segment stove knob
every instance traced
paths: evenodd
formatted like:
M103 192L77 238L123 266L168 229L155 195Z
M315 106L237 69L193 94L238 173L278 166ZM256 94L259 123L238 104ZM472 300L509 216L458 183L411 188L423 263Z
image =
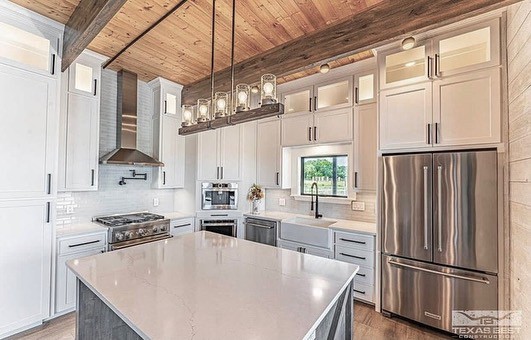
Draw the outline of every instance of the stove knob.
M160 229L156 226L154 227L153 227L152 231L153 229L153 233L157 233L159 230Z
M161 226L160 229L160 231L166 231L166 226Z
M115 236L116 240L121 241L124 239L124 234L122 233L117 233Z
M144 236L146 233L147 232L143 229L141 227L138 231L139 236Z
M125 233L125 238L127 239L131 239L133 237L133 233L129 231Z

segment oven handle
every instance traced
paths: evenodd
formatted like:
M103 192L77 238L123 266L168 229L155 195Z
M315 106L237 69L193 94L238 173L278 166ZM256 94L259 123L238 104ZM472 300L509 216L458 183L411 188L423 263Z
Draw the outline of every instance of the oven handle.
M112 251L127 248L129 247L138 245L152 242L167 239L173 237L170 235L164 235L162 236L157 236L147 239L147 238L143 241L134 240L128 241L122 243L117 245L113 245L113 244L109 245L110 251Z
M211 226L215 227L222 226L233 226L237 224L235 223L204 223L203 221L202 225L205 226Z

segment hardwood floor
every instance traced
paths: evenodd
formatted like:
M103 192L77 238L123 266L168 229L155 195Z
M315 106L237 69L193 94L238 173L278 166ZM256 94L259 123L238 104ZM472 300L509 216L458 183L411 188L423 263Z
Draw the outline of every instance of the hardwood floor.
M428 340L441 339L452 339L446 335L404 320L394 318L390 319L375 311L373 306L368 305L356 302L354 313L354 339L384 340L393 339L401 340L418 339ZM43 325L7 339L11 340L75 340L75 314L71 313L53 320Z

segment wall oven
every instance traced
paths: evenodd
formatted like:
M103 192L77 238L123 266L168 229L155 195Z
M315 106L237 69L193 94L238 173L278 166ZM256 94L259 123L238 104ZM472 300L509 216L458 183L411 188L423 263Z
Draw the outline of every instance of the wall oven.
M238 210L238 183L202 183L201 194L201 204L202 210Z

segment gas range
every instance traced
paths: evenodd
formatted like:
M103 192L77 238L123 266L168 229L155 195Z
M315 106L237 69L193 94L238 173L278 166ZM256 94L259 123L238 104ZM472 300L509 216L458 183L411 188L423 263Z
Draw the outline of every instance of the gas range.
M93 221L98 223L108 228L108 242L110 251L124 248L149 242L165 239L170 237L170 221L161 215L145 212L137 212L139 213L121 214L117 215L101 216L93 218Z

